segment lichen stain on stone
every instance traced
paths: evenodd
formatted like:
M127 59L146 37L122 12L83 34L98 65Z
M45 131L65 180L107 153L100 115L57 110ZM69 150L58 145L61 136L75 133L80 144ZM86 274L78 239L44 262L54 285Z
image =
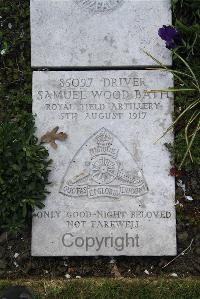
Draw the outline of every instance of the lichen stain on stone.
M109 34L105 36L104 39L111 47L116 48L115 44L114 46L115 42L115 41L112 35Z
M104 65L108 66L112 66L112 64L111 60L107 60L103 62L106 64Z
M88 53L88 63L91 64L92 62L92 58L91 60L92 56L92 53Z
M133 155L135 159L137 162L140 161L140 152L139 147L140 149L139 140L136 141L138 142L134 142L133 145Z
M81 54L85 53L86 51L86 49L85 48L81 48L80 50Z

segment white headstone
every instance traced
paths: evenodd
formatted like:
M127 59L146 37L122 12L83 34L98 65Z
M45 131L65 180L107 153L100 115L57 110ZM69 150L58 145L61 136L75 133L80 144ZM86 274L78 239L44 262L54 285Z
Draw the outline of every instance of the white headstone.
M149 52L165 64L170 66L171 62L170 51L165 48L165 43L158 36L158 29L164 25L171 24L171 0L73 0L31 0L31 29L32 51L32 67L89 67L102 66L106 67L117 66L147 66L156 64L153 60L144 53L144 49Z
M51 144L46 144L53 162L48 196L43 210L35 210L33 217L32 246L32 256L77 256L110 255L151 256L176 255L176 222L174 202L175 189L174 184L174 178L169 175L170 167L170 155L164 144L173 141L173 136L167 133L159 142L155 142L165 131L171 123L171 114L173 110L173 96L168 92L148 93L147 90L168 88L173 86L173 78L169 73L153 70L117 70L113 71L105 71L33 72L33 112L36 116L37 135L40 138L57 127L57 133L64 132L68 134L68 138L64 141L56 141L58 146L55 150Z

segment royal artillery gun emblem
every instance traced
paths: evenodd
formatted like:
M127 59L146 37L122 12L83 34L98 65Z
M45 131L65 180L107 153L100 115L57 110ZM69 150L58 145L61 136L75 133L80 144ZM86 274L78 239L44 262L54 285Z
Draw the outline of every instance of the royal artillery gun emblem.
M71 197L83 197L88 198L107 197L117 198L124 197L136 197L141 196L148 192L148 188L143 176L142 172L138 167L132 156L118 138L112 134L109 130L102 128L90 137L77 152L69 165L60 188L60 192L65 195Z

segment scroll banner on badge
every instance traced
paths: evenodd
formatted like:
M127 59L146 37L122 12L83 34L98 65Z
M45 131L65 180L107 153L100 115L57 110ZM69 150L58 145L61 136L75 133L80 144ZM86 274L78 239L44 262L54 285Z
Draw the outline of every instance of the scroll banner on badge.
M133 196L135 197L143 195L148 191L148 189L145 183L135 187L131 185L110 186L101 186L95 185L91 186L85 185L80 185L72 186L68 185L64 186L63 190L62 194L63 193L68 196L75 197L88 196L88 198L96 198L104 196L105 197L117 198L121 196Z

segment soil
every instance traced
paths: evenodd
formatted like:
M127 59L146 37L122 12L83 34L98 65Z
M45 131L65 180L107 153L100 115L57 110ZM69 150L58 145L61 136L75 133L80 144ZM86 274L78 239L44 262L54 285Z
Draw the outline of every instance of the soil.
M14 236L9 236L5 233L0 234L0 278L10 278L8 279L43 277L49 278L62 277L70 278L91 277L125 277L148 276L157 276L168 275L174 277L196 276L200 275L200 200L200 171L187 174L180 174L176 179L177 183L176 194L177 220L177 243L178 253L177 257L147 257L128 257L124 256L118 257L103 257L99 256L95 257L31 257L30 246L31 248L31 225L27 225L26 229L22 232Z

